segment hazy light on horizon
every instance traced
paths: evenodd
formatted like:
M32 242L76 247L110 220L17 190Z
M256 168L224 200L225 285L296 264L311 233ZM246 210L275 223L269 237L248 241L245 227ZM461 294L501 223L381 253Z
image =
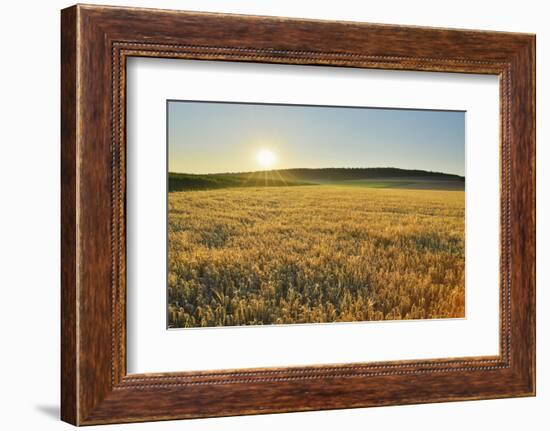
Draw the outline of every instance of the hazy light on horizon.
M269 169L312 168L389 167L435 171L463 175L465 170L465 111L437 111L402 109L360 108L208 102L168 101L168 136L169 172L196 173L244 172Z

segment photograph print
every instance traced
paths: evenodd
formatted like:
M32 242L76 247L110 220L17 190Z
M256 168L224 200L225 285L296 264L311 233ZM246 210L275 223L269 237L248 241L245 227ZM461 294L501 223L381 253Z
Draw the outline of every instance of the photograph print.
M427 319L465 318L465 111L457 111L168 100L167 105L168 170L167 175L167 328L221 327L251 325L277 325Z

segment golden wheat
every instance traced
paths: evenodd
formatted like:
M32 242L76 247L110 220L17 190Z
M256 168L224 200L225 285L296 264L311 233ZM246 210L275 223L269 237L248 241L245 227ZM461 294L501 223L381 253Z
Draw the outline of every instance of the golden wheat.
M406 319L464 317L464 191L452 191L380 189L346 186L301 186L296 187L240 188L169 193L168 256L168 318L170 327L187 327Z

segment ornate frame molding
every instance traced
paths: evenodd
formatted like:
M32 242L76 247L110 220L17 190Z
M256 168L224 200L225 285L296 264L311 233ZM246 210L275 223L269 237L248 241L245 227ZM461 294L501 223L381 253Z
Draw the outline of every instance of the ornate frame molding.
M62 419L74 424L89 424L335 408L533 395L535 370L534 303L534 208L534 35L299 20L78 5L62 11L62 315ZM501 319L499 356L280 368L126 375L125 268L125 135L126 59L132 56L295 64L492 74L500 76L501 132ZM307 42L307 35L316 34L321 42ZM246 396L252 391L259 395L256 401ZM269 28L258 36L253 30Z

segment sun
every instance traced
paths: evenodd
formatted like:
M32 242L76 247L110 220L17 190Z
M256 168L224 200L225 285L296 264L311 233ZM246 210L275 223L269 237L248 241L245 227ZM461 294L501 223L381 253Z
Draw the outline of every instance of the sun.
M257 152L256 157L257 161L263 169L264 168L269 168L273 166L275 164L276 160L276 156L274 152L268 149L262 149Z

